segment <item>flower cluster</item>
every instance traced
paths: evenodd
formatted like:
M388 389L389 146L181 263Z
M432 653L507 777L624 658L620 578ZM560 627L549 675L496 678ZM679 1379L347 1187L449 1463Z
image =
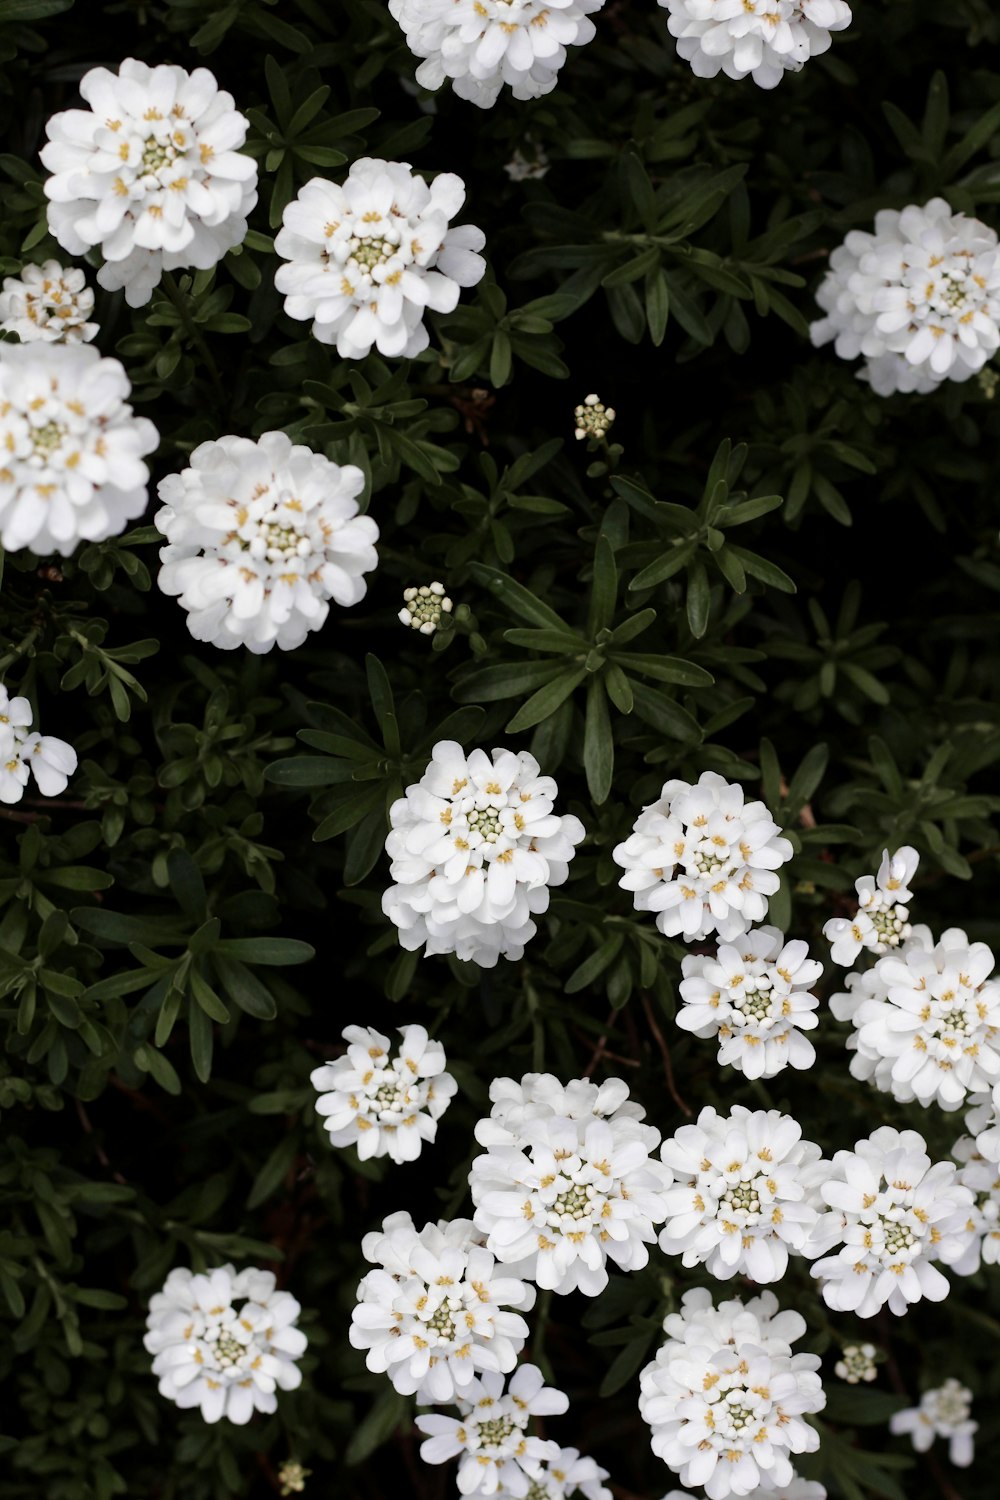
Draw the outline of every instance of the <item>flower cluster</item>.
M588 1456L582 1456L576 1448L560 1448L555 1455L543 1460L527 1491L528 1500L577 1500L612 1500L612 1492L601 1482L609 1477L608 1472ZM504 1475L494 1500L521 1500L523 1493L520 1487L508 1488Z
M574 409L575 427L575 439L580 440L587 438L600 439L606 437L614 422L616 415L615 409L605 406L596 395L592 393L585 397L584 401Z
M857 1144L854 1151L837 1151L820 1192L830 1211L821 1218L813 1236L812 1253L824 1255L811 1269L820 1282L823 1299L834 1310L869 1318L885 1305L895 1314L905 1314L910 1304L922 1300L941 1301L949 1294L949 1282L933 1262L957 1263L966 1249L973 1194L959 1182L954 1163L932 1163L921 1135L884 1126ZM838 1244L837 1254L825 1253Z
M814 1046L801 1032L817 1027L818 998L809 989L822 974L822 965L809 957L806 943L786 940L777 928L763 926L720 946L714 956L687 955L683 960L677 1025L701 1038L719 1037L718 1064L732 1066L751 1079L772 1077L787 1066L802 1070L811 1067L816 1057Z
M854 963L864 949L880 956L901 945L911 936L908 906L911 896L909 886L919 863L919 853L909 846L903 846L891 856L885 850L877 875L861 877L856 883L858 910L852 918L832 918L823 926L824 935L831 945L831 956L834 963L846 968Z
M365 1350L368 1370L388 1374L397 1392L416 1396L419 1405L459 1400L477 1374L487 1371L505 1374L513 1369L529 1330L526 1322L510 1307L528 1311L534 1302L535 1289L516 1277L497 1275L494 1258L469 1220L427 1225L418 1232L409 1214L402 1211L385 1219L381 1230L362 1239L362 1254L375 1268L359 1284L350 1334L352 1347Z
M94 339L98 331L98 324L88 321L94 306L94 292L87 287L83 271L77 268L65 268L51 258L41 265L30 264L23 267L19 277L5 277L0 295L0 330L16 333L22 343L39 342L87 343Z
M204 1275L179 1267L170 1273L162 1291L151 1297L144 1346L154 1356L153 1373L159 1377L159 1392L183 1409L199 1407L204 1420L214 1423L224 1416L237 1425L248 1422L255 1410L267 1413L276 1411L276 1389L293 1390L302 1382L296 1362L307 1348L306 1336L295 1326L301 1307L290 1293L277 1290L273 1273L248 1267L238 1273L232 1265L224 1265Z
M273 648L294 649L327 620L330 599L345 607L358 603L367 591L363 575L377 567L378 527L371 517L360 515L357 498L364 486L364 473L354 465L340 466L275 431L255 440L229 435L197 446L188 468L161 481L158 492L163 505L154 522L168 542L161 550L160 589L179 598L194 638L227 650L242 645L258 655Z
M439 741L433 748L431 761L420 781L390 807L391 830L386 841L393 884L383 895L382 908L398 928L401 945L410 951L425 946L426 954L451 953L484 967L493 967L500 957L518 959L537 928L531 918L547 910L550 887L562 884L585 828L575 816L554 814L555 780L540 775L538 763L529 753L496 748L491 755L478 748L466 756L457 742Z
M285 312L294 319L312 322L312 335L322 343L335 345L341 359L364 359L374 346L384 356L413 358L428 346L429 335L422 319L426 308L447 314L457 306L460 288L475 286L485 274L485 262L479 254L486 238L475 226L448 227L466 199L463 181L452 173L440 173L429 186L407 164L362 157L354 162L343 185L313 177L286 207L274 250L288 263L277 270L274 285L285 297Z
M848 1384L870 1383L877 1378L876 1351L875 1346L869 1343L847 1345L842 1349L841 1358L835 1365L835 1374Z
M81 540L100 541L119 533L146 509L149 472L143 458L158 446L158 432L148 419L135 416L127 401L132 389L123 366L90 346L40 342L22 347L0 343L0 543L8 552L29 548L40 556L54 551L68 557Z
M802 1419L823 1409L826 1400L818 1374L819 1357L792 1353L792 1346L806 1331L806 1321L796 1312L779 1310L777 1299L768 1291L744 1303L737 1298L714 1307L708 1290L700 1288L684 1293L680 1312L667 1315L663 1327L669 1337L640 1375L640 1414L652 1430L652 1449L688 1485L703 1485L709 1500L761 1491L784 1493L795 1477L789 1455L817 1450L820 1435Z
M991 978L995 958L985 943L971 943L962 929L947 929L935 946L929 928L917 926L900 950L882 956L871 970L847 976L848 991L832 996L829 1006L838 1020L849 1021L854 1029L847 1046L853 1053L850 1072L906 1103L915 1099L925 1106L935 1103L947 1111L961 1107L968 1095L988 1090L1000 1076L1000 982Z
M104 68L91 69L80 82L79 89L90 110L72 109L49 118L46 129L49 140L39 154L51 177L45 182L49 228L59 244L76 257L99 245L105 263L98 272L99 284L110 291L123 288L130 307L146 304L164 272L183 267L209 269L247 236L247 217L258 199L256 162L241 152L249 124L208 69L200 68L191 73L176 65L153 66L126 58L116 75Z
M563 1086L546 1075L527 1075L519 1085L512 1080L495 1081L491 1116L476 1126L476 1138L486 1153L474 1159L469 1177L477 1224L498 1259L544 1288L563 1294L579 1289L587 1296L598 1296L608 1284L607 1260L626 1271L642 1268L648 1261L647 1245L656 1239L654 1225L666 1218L665 1195L671 1175L651 1157L660 1142L659 1130L641 1123L643 1111L627 1100L627 1085L615 1079L601 1088L579 1079Z
M10 805L20 801L31 773L43 797L53 797L65 790L69 778L77 769L77 755L73 748L61 739L32 732L33 711L27 697L10 698L7 689L0 683L0 802Z
M767 1496L767 1500L827 1500L827 1492L824 1486L816 1481L805 1480L793 1471L792 1478L786 1483L758 1492ZM680 1490L671 1490L663 1500L698 1500L698 1498Z
M936 197L925 205L878 212L873 233L854 229L831 255L829 270L815 295L825 316L811 325L812 342L818 347L832 341L840 358L866 357L860 373L878 395L931 391L944 380L962 381L979 372L1000 346L1000 243L996 232L978 220L953 212L946 201Z
M977 1151L986 1160L992 1163L1000 1163L1000 1082L997 1082L990 1093L972 1095L968 1102L971 1107L965 1121L967 1130L974 1138Z
M596 35L590 16L600 10L605 0L390 0L389 11L402 29L411 52L423 60L415 73L418 84L434 91L449 79L457 95L484 108L493 106L505 84L517 99L534 99L551 91L566 57L567 46L586 44Z
M453 608L452 600L446 596L444 585L439 582L433 582L428 585L404 589L404 606L398 613L399 620L408 627L425 635L433 634L439 628L443 615L450 614Z
M1000 1165L986 1160L978 1150L975 1139L969 1135L962 1135L952 1148L952 1155L960 1164L957 1180L973 1194L974 1201L965 1226L967 1245L961 1257L954 1262L953 1269L959 1274L973 1274L983 1265L1000 1265ZM976 1112L970 1111L966 1118L968 1122Z
M665 1197L666 1223L658 1244L667 1254L682 1255L685 1267L705 1263L711 1275L724 1280L743 1273L759 1284L778 1281L786 1272L789 1253L802 1254L819 1218L818 1186L830 1172L818 1146L803 1140L799 1123L777 1111L751 1111L737 1104L728 1116L719 1115L711 1105L702 1109L695 1124L683 1126L663 1144L660 1155L675 1181Z
M396 1164L417 1159L425 1142L434 1142L438 1120L447 1108L458 1086L445 1070L446 1058L441 1044L429 1039L424 1026L411 1025L400 1028L402 1040L396 1055L390 1057L391 1039L370 1028L348 1025L341 1034L348 1045L345 1055L312 1071L310 1079L320 1095L316 1105L334 1146L355 1145L362 1161L387 1155Z
M461 1495L496 1495L504 1490L518 1498L530 1494L530 1482L544 1482L544 1463L558 1461L561 1451L557 1443L528 1434L529 1417L566 1412L569 1401L563 1392L544 1386L542 1374L534 1365L524 1364L514 1372L506 1389L503 1375L487 1373L471 1381L464 1396L458 1401L459 1417L433 1413L417 1416L414 1424L426 1437L419 1450L424 1461L435 1465L459 1457L458 1485Z
M852 21L852 12L845 0L657 0L669 12L668 29L677 40L677 52L700 78L715 78L720 71L733 80L751 76L761 88L774 88L788 71L798 71L810 57L824 54L831 46L831 33L844 30Z
M665 936L683 936L686 941L700 941L716 930L724 943L738 937L766 915L769 896L777 892L780 881L775 871L792 856L793 849L761 801L745 801L743 789L706 770L695 785L677 779L664 783L659 800L642 811L629 838L614 849L614 860L627 871L618 883L633 893L636 910L657 912L656 925Z
M970 1419L972 1392L950 1377L939 1387L924 1392L918 1406L894 1413L890 1419L890 1431L896 1435L909 1434L914 1448L919 1453L928 1452L936 1437L948 1438L950 1463L958 1467L967 1467L972 1463L974 1452L973 1436L978 1429L978 1423Z

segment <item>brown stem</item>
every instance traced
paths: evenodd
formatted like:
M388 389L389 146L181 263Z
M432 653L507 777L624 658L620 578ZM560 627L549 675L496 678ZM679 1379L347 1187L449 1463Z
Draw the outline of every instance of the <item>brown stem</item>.
M95 1154L101 1165L110 1172L114 1179L121 1185L127 1185L127 1179L114 1167L100 1143L94 1136L93 1126L85 1107L80 1099L75 1099L74 1103L78 1117L85 1134L92 1137Z
M669 1049L657 1022L648 995L640 990L640 999L649 1025L661 1053L668 1090L675 1103L684 1115L691 1119L693 1113L679 1094L675 1082Z

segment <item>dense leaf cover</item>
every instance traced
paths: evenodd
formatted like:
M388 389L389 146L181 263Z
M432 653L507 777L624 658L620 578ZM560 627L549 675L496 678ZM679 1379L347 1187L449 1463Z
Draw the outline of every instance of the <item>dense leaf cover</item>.
M369 1500L451 1495L453 1473L420 1464L411 1406L346 1343L363 1233L399 1207L423 1221L466 1212L473 1129L494 1074L621 1075L667 1135L703 1103L785 1108L829 1156L885 1121L922 1130L936 1159L947 1156L961 1119L901 1104L849 1078L843 1031L823 1008L815 1070L752 1084L672 1024L681 948L633 910L610 852L666 778L715 769L764 799L797 848L770 918L825 956L820 930L888 845L920 848L914 919L1000 941L994 894L1000 841L997 501L1000 412L988 380L882 401L805 331L828 250L877 211L938 195L995 225L1000 200L1000 18L991 0L863 0L833 50L775 89L692 77L652 0L611 0L548 98L488 110L413 89L414 61L382 0L76 0L0 0L0 274L51 253L38 153L47 116L71 105L82 73L127 57L210 66L250 119L262 190L247 243L210 273L180 274L141 310L98 292L99 348L126 364L137 409L160 429L155 478L179 469L203 439L277 429L367 473L366 502L383 534L368 598L294 653L224 654L190 641L181 610L155 588L158 536L149 522L64 560L8 555L0 595L0 679L33 700L41 728L76 745L82 767L63 799L0 809L0 1375L0 1490L6 1500L245 1499L277 1493L280 1465L294 1457L313 1471L306 1492ZM958 1280L947 1303L863 1325L825 1309L801 1260L776 1291L805 1314L829 1392L820 1453L800 1465L844 1500L986 1497L1000 1434L1000 1278L994 1268ZM494 969L403 954L380 908L388 807L442 738L531 749L589 833L523 961ZM311 175L335 176L365 153L462 175L469 191L463 218L485 230L489 276L450 316L430 315L431 349L413 362L341 362L282 313L271 241L285 204ZM146 1302L173 1264L203 1267L228 1259L273 1267L305 1307L305 1384L248 1428L211 1427L159 1399L141 1341ZM621 1500L655 1500L673 1485L638 1420L636 1375L683 1290L712 1280L654 1251L650 1266L595 1300L543 1298L533 1318L532 1356L572 1403L546 1430L609 1468ZM397 1167L332 1150L315 1113L309 1070L339 1053L343 1025L414 1022L443 1042L460 1093L416 1165ZM980 1463L955 1481L886 1432L889 1415L949 1374L974 1389ZM442 579L456 607L431 639L397 622L404 587ZM862 1336L885 1352L877 1386L850 1388L832 1376L840 1345ZM610 443L573 443L573 409L591 389L618 412ZM548 153L546 177L517 183L503 171L516 149Z

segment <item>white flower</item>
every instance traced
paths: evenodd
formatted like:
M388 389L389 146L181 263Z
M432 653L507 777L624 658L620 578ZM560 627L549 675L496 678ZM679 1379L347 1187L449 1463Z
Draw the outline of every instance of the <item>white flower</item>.
M508 1077L497 1077L491 1083L489 1091L492 1107L489 1118L478 1122L475 1138L484 1146L511 1145L527 1121L550 1118L554 1115L585 1121L599 1119L643 1121L645 1114L644 1107L629 1099L628 1085L622 1079L612 1078L599 1085L587 1079L571 1080L564 1083L553 1075L528 1073L518 1081Z
M830 1171L817 1145L802 1139L801 1126L792 1118L777 1111L752 1111L737 1104L726 1117L710 1106L703 1107L695 1124L684 1125L662 1144L660 1155L675 1180L665 1197L666 1221L658 1243L667 1254L682 1255L686 1268L704 1263L713 1276L725 1280L741 1272L757 1283L775 1282L786 1273L789 1253L802 1254L822 1208L815 1189Z
M537 98L551 91L566 57L566 46L587 44L596 34L590 15L600 10L605 0L390 0L389 10L402 29L411 52L424 60L416 72L417 83L428 89L437 89L449 78L457 95L484 108L494 105L505 83L518 100Z
M679 56L689 62L697 77L715 78L721 70L729 78L740 79L750 75L759 86L769 89L779 84L786 71L798 71L810 57L825 53L831 45L831 32L841 31L851 24L852 12L845 0L657 0L669 12L668 29L677 40Z
M396 1056L390 1057L390 1039L371 1028L348 1025L341 1034L348 1045L345 1055L312 1071L310 1077L320 1096L316 1105L334 1146L356 1145L361 1160L388 1155L395 1164L417 1159L425 1142L434 1142L438 1121L458 1088L454 1080L445 1070L446 1060L442 1044L429 1039L425 1028L417 1024L399 1028L402 1041Z
M922 1135L885 1126L857 1143L854 1151L837 1151L820 1193L831 1210L819 1221L810 1251L825 1255L810 1269L819 1280L824 1301L835 1310L869 1318L883 1306L900 1315L923 1297L936 1302L945 1299L951 1287L933 1262L956 1263L966 1247L966 1224L974 1198L970 1190L959 1183L953 1162L931 1163ZM837 1254L824 1253L839 1243Z
M923 206L911 205L902 211L882 210L875 217L874 233L853 230L831 255L829 271L815 295L826 316L810 325L811 342L818 346L834 341L837 354L843 359L867 358L859 374L883 397L897 391L926 393L946 379L962 381L979 372L1000 346L1000 247L996 233L980 221L952 212L946 200L936 197Z
M458 1401L459 1418L433 1413L417 1416L414 1424L426 1437L420 1448L421 1457L430 1464L440 1464L459 1456L458 1489L462 1495L477 1494L496 1495L502 1486L519 1499L529 1494L530 1480L542 1478L544 1461L557 1459L561 1450L555 1442L528 1435L530 1416L560 1414L567 1410L568 1399L561 1391L544 1387L542 1374L534 1365L524 1364L514 1372L506 1389L504 1376L489 1371L470 1383L467 1396Z
M110 291L123 287L130 307L146 303L164 271L183 267L210 268L246 237L247 216L256 203L257 167L253 160L239 151L246 139L248 122L209 71L164 64L151 68L136 59L125 59L116 75L101 66L86 73L78 87L90 110L73 109L49 118L46 128L49 140L39 155L52 175L45 183L49 227L57 242L75 256L99 245L106 264L98 271L98 283Z
M539 180L545 176L550 168L550 161L543 147L532 141L531 135L526 135L523 140L524 150L517 148L509 162L505 164L504 170L511 181L516 182L531 180Z
M815 1061L815 1049L801 1031L816 1028L819 1000L809 989L822 974L822 964L808 957L808 947L803 941L787 941L778 929L762 926L719 946L715 956L688 955L682 960L681 1003L675 1018L678 1026L702 1038L719 1036L720 1044L717 1059L720 1065L731 1065L752 1079L773 1077L787 1065L797 1069L809 1069Z
M974 1138L977 1151L990 1163L1000 1163L1000 1083L996 1083L989 1094L974 1094L967 1100L971 1107L965 1118L966 1128Z
M786 1484L761 1490L758 1494L767 1496L767 1500L827 1500L827 1492L824 1486L816 1481L809 1481L793 1473L791 1480ZM663 1500L697 1500L697 1498L679 1490L671 1490Z
M974 1450L973 1437L980 1424L970 1419L972 1392L954 1378L948 1378L940 1387L925 1391L921 1397L919 1406L894 1413L890 1419L890 1431L896 1435L908 1433L917 1453L927 1452L937 1436L949 1439L949 1461L957 1467L967 1467L972 1463Z
M876 1353L875 1346L869 1343L843 1346L841 1358L835 1365L834 1369L837 1376L848 1384L869 1383L877 1378Z
M761 801L745 802L743 789L706 770L694 786L678 779L664 783L659 801L643 809L629 838L614 849L614 860L626 870L619 884L633 893L636 910L657 912L656 926L667 937L682 935L686 941L700 941L716 930L721 940L729 943L765 917L769 898L781 884L775 871L792 856L793 849Z
M89 342L95 338L99 324L87 321L94 308L94 292L86 287L84 272L77 268L65 268L51 258L41 265L29 264L23 267L19 278L5 277L0 295L0 329L17 333L21 342Z
M929 929L918 925L898 952L886 954L864 974L848 976L848 992L831 996L830 1007L837 1020L849 1021L855 1030L847 1046L856 1053L851 1062L852 1076L867 1079L902 1102L936 1103L944 1110L957 1110L969 1095L990 1089L1000 1074L1000 982L991 978L995 958L985 943L971 943L962 929L947 929L935 946Z
M608 1285L608 1258L625 1272L648 1264L647 1245L655 1240L654 1224L664 1220L669 1173L651 1157L661 1139L658 1129L639 1123L634 1107L618 1112L612 1099L628 1089L617 1079L618 1091L604 1098L613 1111L607 1117L597 1112L599 1090L582 1080L575 1081L574 1111L565 1113L541 1100L547 1086L535 1087L539 1075L530 1075L522 1082L522 1098L501 1098L491 1118L476 1125L476 1139L488 1149L473 1161L469 1179L477 1226L487 1237L487 1246L503 1264L516 1264L517 1273L561 1294L578 1289L596 1297Z
M486 1249L470 1220L427 1225L419 1233L408 1213L393 1214L383 1222L382 1231L366 1235L361 1243L364 1257L377 1268L360 1280L350 1333L351 1346L365 1350L368 1370L387 1374L396 1390L405 1395L416 1394L418 1405L455 1401L466 1393L473 1378L483 1371L506 1373L513 1369L529 1331L526 1321L508 1308L531 1309L535 1290L517 1278L497 1274L494 1255Z
M591 393L574 409L575 429L575 439L580 440L585 438L600 439L605 437L612 426L616 416L615 410L604 406L596 394Z
M953 1271L962 1275L972 1274L980 1269L981 1264L1000 1265L1000 1165L983 1159L972 1136L963 1135L952 1148L952 1156L959 1162L958 1181L973 1194L974 1201L964 1228L966 1247L962 1255L951 1263ZM970 1111L967 1120L972 1118L974 1111Z
M779 1311L775 1295L766 1292L745 1303L735 1299L713 1307L710 1292L701 1288L684 1293L681 1312L667 1315L663 1326L669 1337L640 1375L639 1413L652 1429L652 1449L688 1485L703 1485L710 1500L725 1500L730 1494L748 1495L759 1489L788 1495L794 1475L789 1455L817 1450L820 1436L802 1417L822 1410L826 1400L818 1374L819 1357L792 1353L791 1345L806 1332L806 1322L797 1312Z
M364 485L363 471L351 465L341 467L279 432L268 432L256 440L228 435L199 445L191 455L191 467L162 479L157 490L163 506L153 519L169 543L161 549L160 590L178 596L194 638L228 650L244 645L253 653L295 649L327 620L330 599L345 607L358 603L367 591L363 575L377 567L378 526L371 517L359 515L357 497Z
M354 161L342 186L320 178L312 178L284 209L282 229L274 240L276 253L289 263L275 272L275 288L285 295L285 311L291 318L312 322L312 333L321 343L334 344L342 359L363 359L374 345L384 356L413 358L428 346L429 335L422 319L426 308L447 314L457 306L460 288L475 286L485 274L485 262L479 254L486 237L475 226L448 227L465 200L465 184L455 174L440 173L429 186L408 164L365 158Z
M398 618L404 625L425 635L433 634L438 629L443 615L452 613L453 601L446 596L444 586L438 581L428 585L404 589L404 607L398 612Z
M277 1409L275 1389L294 1390L302 1381L296 1362L306 1350L307 1338L296 1326L300 1305L289 1292L276 1290L272 1272L250 1268L237 1272L230 1263L203 1275L181 1267L171 1271L162 1291L151 1297L144 1346L154 1356L153 1373L159 1377L159 1392L185 1410L197 1406L208 1423L224 1417L236 1424L248 1423L255 1409L269 1414Z
M541 1461L538 1475L532 1479L525 1492L516 1481L514 1489L507 1486L512 1472L509 1466L501 1473L499 1489L495 1492L495 1500L519 1500L525 1496L530 1500L568 1500L581 1496L586 1500L612 1500L612 1492L600 1482L609 1477L607 1471L597 1465L593 1458L582 1456L576 1448L557 1449L556 1455Z
M885 850L877 875L861 877L855 884L860 907L853 918L832 918L823 926L824 935L830 943L832 961L844 968L850 967L865 948L880 956L905 942L912 933L907 905L912 895L908 888L919 862L918 852L909 846L903 846L891 856Z
M52 736L43 736L30 730L33 714L29 699L22 697L10 698L6 688L0 683L0 802L10 805L21 800L31 772L43 797L53 797L65 790L69 778L77 769L77 754L67 742Z
M132 390L123 366L89 346L39 343L20 346L0 342L0 543L8 552L29 548L39 556L54 552L69 556L81 540L100 541L119 533L146 509L149 471L142 458L158 446L158 432L148 419L135 416L126 401Z
M439 741L423 777L390 807L391 830L386 841L393 884L383 895L382 908L399 929L400 944L410 951L425 945L426 954L454 953L483 967L494 967L500 956L517 960L536 930L532 917L548 909L550 886L561 885L585 828L575 816L554 814L555 780L540 775L538 762L528 753L495 748L490 755L478 748L466 756L457 742Z

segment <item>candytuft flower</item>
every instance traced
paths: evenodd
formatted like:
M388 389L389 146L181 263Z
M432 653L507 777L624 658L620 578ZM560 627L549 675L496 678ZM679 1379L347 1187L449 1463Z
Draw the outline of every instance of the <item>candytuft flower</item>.
M744 1303L737 1298L713 1307L710 1292L700 1287L683 1294L679 1313L669 1314L663 1322L668 1338L640 1374L639 1413L652 1429L652 1449L688 1485L703 1485L710 1500L763 1491L789 1495L794 1473L789 1455L817 1450L820 1435L802 1419L805 1414L821 1411L827 1401L818 1375L819 1357L792 1353L791 1345L806 1332L806 1322L797 1312L779 1311L777 1299L768 1291Z
M148 419L134 416L127 400L132 390L123 366L89 346L39 342L23 346L0 342L0 544L10 552L28 548L42 556L54 552L69 556L81 540L100 541L119 533L146 509L149 472L143 458L158 446L158 432Z
M585 1500L613 1500L612 1493L601 1481L609 1477L608 1471L598 1466L592 1458L583 1456L574 1448L558 1449L556 1455L541 1461L539 1475L531 1481L526 1491L518 1483L511 1489L507 1483L515 1477L508 1466L501 1476L500 1488L496 1491L495 1500L571 1500L580 1496Z
M885 850L877 875L860 877L855 886L859 902L858 910L853 918L832 918L824 925L823 933L831 945L831 956L834 963L846 968L853 964L864 949L881 956L904 943L912 934L907 903L912 899L909 886L919 863L919 853L909 846L903 846L891 856Z
M886 209L876 215L873 234L854 229L831 255L829 269L815 296L826 316L810 325L811 342L818 347L832 341L840 358L866 357L859 374L882 397L900 391L926 393L945 380L963 381L979 372L1000 346L1000 244L996 232L978 220L953 212L945 199L933 198L925 206L912 205L901 211Z
M596 33L590 16L600 10L605 0L390 0L389 10L402 29L411 52L423 60L415 75L420 86L434 91L449 78L457 95L484 108L493 106L505 84L517 99L534 99L551 91L566 57L566 47L588 43Z
M443 615L452 613L453 603L446 595L444 586L439 581L426 585L404 589L404 607L398 612L398 617L403 624L425 635L433 634L438 629Z
M247 216L256 203L257 167L252 158L239 152L246 139L248 120L235 110L232 96L219 88L211 71L164 64L153 67L131 58L123 61L117 74L99 66L86 73L78 87L89 110L74 109L54 115L46 124L48 139L40 158L51 175L44 185L50 232L72 256L99 246L105 262L96 278L108 291L123 288L130 307L146 304L164 272L185 267L209 269L247 236Z
M502 1485L519 1498L530 1494L530 1481L542 1481L544 1462L557 1460L561 1451L557 1443L528 1434L530 1416L561 1414L568 1409L568 1399L561 1391L544 1387L541 1371L531 1363L519 1366L507 1384L503 1375L488 1372L470 1382L467 1395L458 1400L459 1418L433 1413L416 1416L415 1425L426 1437L420 1448L421 1457L430 1464L440 1464L459 1457L458 1485L461 1495L479 1494L496 1495Z
M0 329L17 333L22 343L38 342L87 343L95 338L99 325L88 321L94 306L94 293L86 285L84 272L76 267L65 268L52 258L41 265L28 264L23 267L19 277L5 277L0 295Z
M391 830L385 843L394 884L383 894L382 909L398 927L400 944L410 951L424 946L426 954L451 953L485 967L493 967L501 956L517 960L536 930L532 917L547 910L550 886L561 885L585 828L576 817L553 812L557 788L554 779L540 775L538 762L527 752L473 750L467 757L457 742L439 741L423 777L390 807Z
M757 1492L761 1495L767 1494L768 1500L827 1500L827 1492L824 1486L818 1482L806 1480L793 1472L791 1480L786 1484L780 1485ZM674 1490L665 1495L664 1500L699 1500L683 1491Z
M27 697L10 698L7 689L0 683L0 802L10 805L20 801L31 773L43 797L53 797L65 790L69 778L77 768L76 751L62 739L31 732L33 712Z
M977 1151L990 1163L1000 1163L1000 1081L993 1086L991 1093L974 1094L969 1097L970 1110L965 1119L966 1128L974 1138Z
M983 1265L1000 1265L1000 1164L986 1160L978 1150L975 1138L964 1134L954 1144L951 1154L960 1164L957 1180L973 1194L974 1201L964 1228L966 1247L962 1255L951 1263L951 1268L959 1275L974 1274ZM966 1117L967 1122L976 1115L973 1109Z
M774 88L788 71L798 71L811 56L821 55L831 47L831 33L845 29L853 21L850 6L843 0L657 0L668 12L668 30L677 40L678 56L689 62L697 77L714 78L721 71L734 80L751 76L761 88Z
M372 518L360 515L356 498L364 487L364 473L353 465L340 466L276 431L255 440L230 435L202 444L192 452L190 467L161 481L158 490L163 506L153 519L169 543L161 549L160 589L178 597L193 637L227 650L242 645L258 655L275 647L292 650L326 622L331 599L343 608L358 603L367 591L363 575L377 567L378 527Z
M296 1362L306 1350L307 1338L296 1326L301 1306L289 1292L277 1290L273 1273L249 1267L239 1272L229 1263L204 1275L180 1267L171 1272L162 1290L151 1298L144 1345L153 1356L153 1373L159 1377L159 1392L183 1409L198 1407L207 1423L225 1418L236 1424L247 1423L255 1410L267 1413L277 1410L276 1389L293 1390L302 1382Z
M613 425L616 415L615 409L604 406L596 394L590 394L574 409L575 427L575 436L578 441L587 438L596 439L604 438Z
M877 1378L876 1353L875 1346L869 1343L843 1346L841 1358L835 1365L835 1374L848 1384L869 1383Z
M614 849L614 860L627 871L618 884L633 893L636 910L657 912L656 925L665 936L682 936L687 941L700 941L716 930L724 943L739 937L767 914L768 897L778 890L780 882L775 871L792 856L792 847L761 801L746 802L742 787L728 783L719 774L706 770L695 785L677 779L664 783L659 800L643 809L629 838Z
M890 1430L894 1435L909 1434L915 1450L920 1453L927 1452L938 1436L949 1439L949 1460L955 1467L967 1467L973 1462L974 1450L973 1437L980 1424L970 1419L972 1392L955 1379L950 1377L941 1386L924 1392L918 1406L894 1413L890 1419Z
M446 1058L441 1044L429 1039L425 1028L417 1024L399 1028L402 1041L395 1056L390 1056L391 1040L370 1027L348 1026L341 1033L348 1046L345 1055L312 1071L310 1080L321 1095L316 1105L334 1146L356 1145L361 1160L385 1156L398 1163L417 1159L424 1143L435 1140L438 1121L458 1088L454 1080L445 1070Z
M480 254L486 238L474 225L448 226L465 201L465 184L455 174L441 173L429 185L406 164L363 157L353 163L343 185L313 177L286 207L274 250L289 263L276 270L275 287L285 295L285 312L294 319L312 322L312 333L320 342L335 345L342 359L364 358L375 346L383 356L412 358L428 347L429 335L423 321L424 310L451 313L458 304L460 289L478 284L487 266Z
M681 1004L675 1017L677 1025L701 1038L719 1036L718 1064L732 1066L750 1078L773 1077L786 1066L808 1070L815 1060L815 1049L801 1031L816 1028L819 1000L809 989L822 974L822 964L809 958L807 945L800 941L787 942L779 930L765 925L720 946L714 956L687 955L682 961Z

